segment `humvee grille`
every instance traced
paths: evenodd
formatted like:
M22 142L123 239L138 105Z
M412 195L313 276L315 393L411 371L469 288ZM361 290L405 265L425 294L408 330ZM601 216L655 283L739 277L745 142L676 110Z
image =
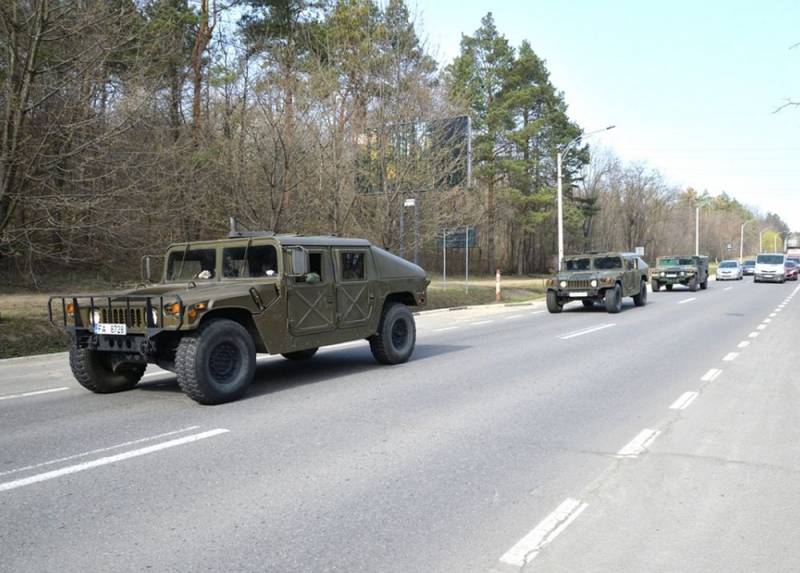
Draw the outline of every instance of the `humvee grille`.
M111 309L105 308L101 309L102 322L106 323L125 324L129 327L134 328L144 328L144 314L141 308L118 308L112 307Z
M590 280L569 280L567 288L581 288L585 289L587 288L591 288Z

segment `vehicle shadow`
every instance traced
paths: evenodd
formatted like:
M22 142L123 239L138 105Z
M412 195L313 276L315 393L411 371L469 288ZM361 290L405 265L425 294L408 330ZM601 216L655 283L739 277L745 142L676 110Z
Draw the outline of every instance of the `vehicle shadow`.
M595 304L593 307L585 307L581 304L573 304L569 307L565 306L562 310L562 314L565 314L599 313L597 312L607 313L607 311L604 304L600 303ZM623 301L620 314L635 308L634 302ZM647 304L650 304L649 299Z
M323 350L308 361L290 361L279 356L257 363L254 381L243 399L245 400L310 384L329 382L341 377L370 372L378 375L386 368L402 368L404 365L390 366L378 364L373 357L366 342L364 346L338 349ZM451 353L469 350L471 346L457 345L418 344L411 359L407 364L411 365L415 363ZM181 393L174 374L166 373L157 380L141 382L135 389L139 391L163 393Z

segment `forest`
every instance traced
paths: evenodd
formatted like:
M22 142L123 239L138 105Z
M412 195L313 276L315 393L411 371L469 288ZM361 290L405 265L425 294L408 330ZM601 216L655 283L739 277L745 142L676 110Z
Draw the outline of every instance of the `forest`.
M564 94L553 84L545 61L534 52L536 37L513 46L488 14L461 38L460 53L451 61L436 61L410 7L402 0L17 0L0 4L0 283L38 285L54 274L73 271L136 279L142 255L161 253L170 242L222 237L234 216L242 228L289 233L358 236L410 258L414 251L428 272L440 272L443 237L471 229L470 268L485 273L535 274L553 269L556 244L556 155L575 139L578 143L564 158L566 252L643 247L648 261L661 254L694 252L695 210L700 207L701 251L715 259L738 257L741 225L746 222L744 253L756 252L762 230L765 243L780 242L789 230L778 213L763 213L720 191L675 187L650 165L625 162L606 149L592 148L583 128L570 117ZM463 245L455 245L448 269L457 272L464 266Z

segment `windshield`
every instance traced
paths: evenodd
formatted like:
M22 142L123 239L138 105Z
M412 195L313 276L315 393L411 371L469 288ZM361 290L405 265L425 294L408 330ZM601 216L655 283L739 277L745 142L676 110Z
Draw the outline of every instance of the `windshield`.
M188 251L185 249L175 250L170 253L167 263L167 267L166 282L184 282L192 280L208 280L215 277L216 261L216 249L200 248L197 249L189 247Z
M777 254L765 254L763 255L758 255L757 260L757 264L769 264L778 265L784 263L784 256Z
M579 258L577 259L565 259L564 264L565 270L572 271L576 271L589 270L591 265L591 258Z
M622 260L618 257L599 257L594 259L594 268L600 270L607 270L622 269Z
M721 268L736 268L738 264L734 261L724 261L718 266Z
M664 257L657 259L657 266L678 266L693 265L695 261L691 258L687 257Z

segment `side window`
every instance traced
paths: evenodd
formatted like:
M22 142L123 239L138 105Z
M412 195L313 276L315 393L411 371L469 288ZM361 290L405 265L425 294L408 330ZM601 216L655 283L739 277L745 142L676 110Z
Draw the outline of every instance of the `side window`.
M328 279L327 274L324 269L323 260L323 252L309 252L308 274L304 276L295 277L295 283L306 283L313 284L326 281ZM319 280L307 281L308 277L313 274L316 274Z
M341 275L343 281L348 281L363 280L366 278L365 259L365 252L340 252L341 262Z
M271 245L252 245L248 247L240 247L224 248L223 253L223 278L262 278L276 276L278 269L276 248Z

